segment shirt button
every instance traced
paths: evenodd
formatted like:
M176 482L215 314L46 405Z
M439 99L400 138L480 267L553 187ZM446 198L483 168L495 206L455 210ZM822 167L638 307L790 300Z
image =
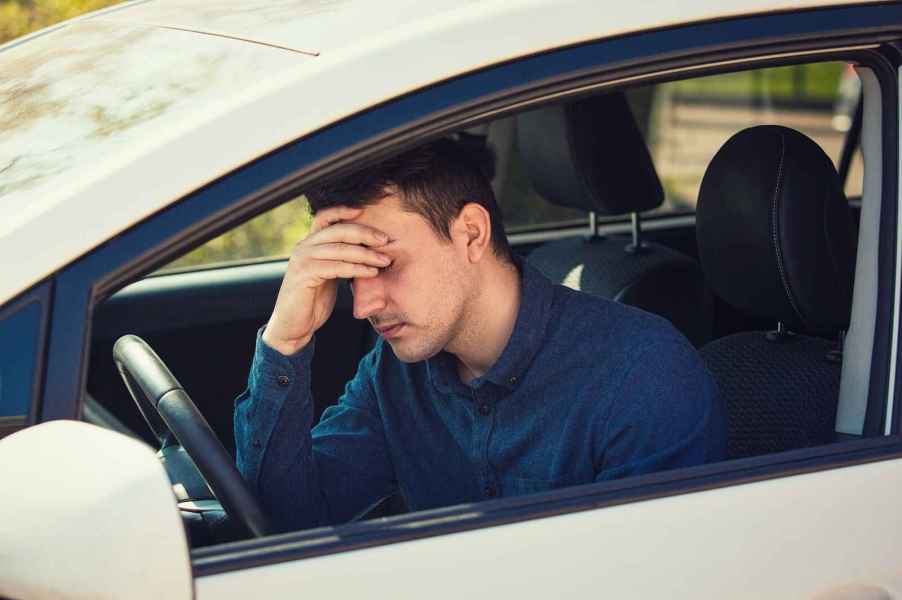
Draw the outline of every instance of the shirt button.
M518 380L519 379L515 376L511 376L509 379L509 384L512 385L512 386L517 384Z
M278 385L282 387L286 387L290 384L290 380L288 376L283 375L279 375L277 379Z
M488 498L492 498L496 497L497 493L497 491L495 487L491 485L484 487L484 495Z
M262 445L260 441L258 439L254 439L252 443L252 446L256 449L260 449Z
M485 403L484 403L479 406L479 413L484 416L488 416L491 412L491 408L489 404Z

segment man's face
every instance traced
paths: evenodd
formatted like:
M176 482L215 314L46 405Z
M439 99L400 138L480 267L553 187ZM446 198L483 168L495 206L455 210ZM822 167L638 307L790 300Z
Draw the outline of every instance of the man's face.
M403 210L400 199L395 195L390 195L377 203L364 208L361 214L351 221L378 229L389 236L389 243L375 249L393 259L391 265L372 278L356 278L351 282L354 298L354 317L367 318L376 330L392 347L396 356L405 363L428 359L447 347L459 334L474 282L465 253L448 240L438 235L422 216Z

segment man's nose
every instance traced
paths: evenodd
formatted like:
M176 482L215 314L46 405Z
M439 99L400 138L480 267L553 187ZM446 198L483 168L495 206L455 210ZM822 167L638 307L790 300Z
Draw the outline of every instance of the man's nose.
M365 319L382 310L386 307L383 285L378 276L373 278L354 278L352 283L353 301L353 313L355 318L360 319Z

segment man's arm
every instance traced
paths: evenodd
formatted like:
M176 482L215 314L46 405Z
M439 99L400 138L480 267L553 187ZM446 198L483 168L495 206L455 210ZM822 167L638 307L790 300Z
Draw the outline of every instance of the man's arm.
M238 469L257 493L269 517L279 530L286 531L345 522L396 489L394 473L384 440L381 422L371 387L376 357L372 353L362 360L356 376L348 385L337 405L329 408L318 425L311 430L314 412L310 388L310 364L313 354L313 341L297 354L286 357L266 345L258 335L256 351L248 382L248 388L236 401L234 421Z
M311 436L313 409L310 387L314 333L326 322L334 308L339 278L373 278L392 261L377 250L389 240L383 232L351 221L362 211L337 205L320 211L314 218L309 235L294 247L269 323L258 338L247 390L237 399L234 421L239 471L256 491L275 526L285 530L341 522L353 517L355 513L391 490L394 478L387 456L380 419L371 388L373 367L365 358L337 407L329 412Z
M726 449L726 425L725 414L715 383L698 354L685 339L660 341L647 346L624 377L611 403L611 410L605 414L597 425L603 433L598 439L600 443L596 463L596 481L607 480L724 460Z

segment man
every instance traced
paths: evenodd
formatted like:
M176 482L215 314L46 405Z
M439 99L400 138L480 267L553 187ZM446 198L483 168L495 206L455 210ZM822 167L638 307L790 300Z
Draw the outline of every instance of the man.
M489 182L455 142L443 139L306 194L315 214L310 234L293 251L271 318L258 338L247 390L236 400L235 425L239 469L258 494L277 527L285 530L346 522L382 498L399 491L411 510L503 497L723 459L725 448L725 423L714 384L691 345L664 320L642 311L554 285L511 253ZM328 409L314 428L310 388L314 335L333 311L338 279L351 279L355 318L368 319L380 337L337 404Z

